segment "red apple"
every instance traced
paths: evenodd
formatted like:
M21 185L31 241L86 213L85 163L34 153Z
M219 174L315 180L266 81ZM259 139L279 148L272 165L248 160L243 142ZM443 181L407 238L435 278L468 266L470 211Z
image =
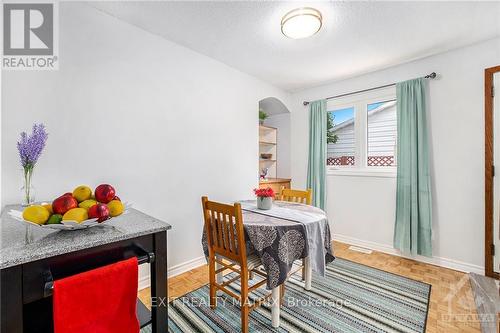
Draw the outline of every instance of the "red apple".
M105 184L100 184L95 190L95 196L96 200L102 203L107 203L111 201L115 196L115 190L111 185Z
M78 203L76 199L72 196L68 195L64 195L54 200L52 204L52 208L54 213L63 215L69 210L78 207Z
M107 205L100 203L94 205L89 208L88 213L89 218L98 218L97 222L102 222L108 219L109 217L109 210L107 206Z

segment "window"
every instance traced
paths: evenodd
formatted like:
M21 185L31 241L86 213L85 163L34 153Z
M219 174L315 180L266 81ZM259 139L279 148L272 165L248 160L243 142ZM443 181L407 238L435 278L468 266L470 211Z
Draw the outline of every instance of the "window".
M358 172L394 171L396 163L397 125L397 119L395 95L395 87L389 87L360 94L352 95L328 101L327 144L327 165L330 171L339 170Z
M367 105L367 167L379 166L383 167L388 166L395 166L397 129L396 108L396 101L377 102Z
M339 109L328 112L327 127L327 165L338 166L345 166L349 165L353 166L355 163L355 130L354 107L346 107L348 108Z

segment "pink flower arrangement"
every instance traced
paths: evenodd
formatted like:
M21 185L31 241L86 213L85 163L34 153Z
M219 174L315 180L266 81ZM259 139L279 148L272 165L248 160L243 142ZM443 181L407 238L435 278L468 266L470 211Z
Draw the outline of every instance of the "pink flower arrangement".
M265 197L274 197L275 194L272 188L268 187L269 188L255 189L253 190L256 196L260 198Z

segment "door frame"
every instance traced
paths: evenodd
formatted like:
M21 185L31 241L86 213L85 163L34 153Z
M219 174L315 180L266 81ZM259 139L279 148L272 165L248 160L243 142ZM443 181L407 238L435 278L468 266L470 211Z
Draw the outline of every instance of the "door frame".
M494 262L493 258L494 254L494 229L493 212L494 208L493 189L494 161L494 146L493 133L494 129L493 118L493 78L495 73L500 72L500 66L497 66L485 69L484 79L485 89L485 275L493 278L500 279L500 274L494 271ZM498 169L496 172L500 172L500 165Z

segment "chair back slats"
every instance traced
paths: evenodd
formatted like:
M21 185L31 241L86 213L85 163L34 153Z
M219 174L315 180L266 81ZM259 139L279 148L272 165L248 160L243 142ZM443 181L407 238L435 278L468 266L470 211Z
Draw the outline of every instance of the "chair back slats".
M230 222L227 218L228 215L220 213L220 220L222 223L222 228L224 239L224 248L229 251L232 252L233 248L232 249L231 244L230 237L231 239L234 237L230 236L230 230L229 226L232 222L232 218Z
M283 188L281 191L280 196L280 200L284 201L300 203L311 205L312 203L312 190L310 189L304 190L306 191L301 190L287 189Z
M235 235L235 228L234 224L235 222L233 217L231 216L229 217L231 222L227 224L229 224L229 235ZM229 237L231 243L230 244L230 248L236 253L238 253L238 249L236 245L236 239L233 237Z
M209 253L209 255L211 251L213 255L218 254L240 263L246 261L244 234L241 209L241 205L237 203L233 205L228 205L216 202L209 201L207 197L203 197L202 201L205 223Z

